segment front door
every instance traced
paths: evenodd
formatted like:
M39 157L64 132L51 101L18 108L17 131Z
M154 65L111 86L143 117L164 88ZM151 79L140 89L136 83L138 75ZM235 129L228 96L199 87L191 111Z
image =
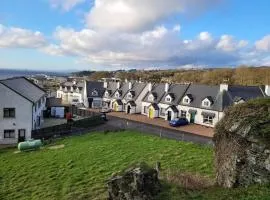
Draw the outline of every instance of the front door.
M195 121L195 113L191 113L190 116L190 123L194 123Z
M154 110L151 106L149 109L149 118L153 119L154 117Z
M114 104L114 111L118 112L116 111L118 111L118 106L116 102Z
M93 100L93 98L89 98L88 100L89 104L89 108L92 108Z
M171 116L172 118L171 111L168 111L167 116L167 120L170 121L171 121Z
M18 142L22 142L25 141L25 134L26 130L24 129L19 129L18 134Z
M131 108L129 104L127 107L127 113L130 114L130 113Z

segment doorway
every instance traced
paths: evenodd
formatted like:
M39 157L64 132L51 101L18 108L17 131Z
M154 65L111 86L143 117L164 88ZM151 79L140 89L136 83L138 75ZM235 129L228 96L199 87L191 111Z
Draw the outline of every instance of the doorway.
M18 142L24 142L25 140L25 134L26 130L24 129L19 129L18 132Z
M127 114L130 114L131 106L129 104L127 107Z
M154 117L154 112L155 112L153 108L151 106L149 109L149 118L153 119Z
M171 121L172 115L171 111L168 111L167 116L167 120L170 121Z
M89 104L89 108L92 108L93 100L93 98L89 98L88 100Z
M194 123L195 121L195 113L191 113L190 116L190 123Z

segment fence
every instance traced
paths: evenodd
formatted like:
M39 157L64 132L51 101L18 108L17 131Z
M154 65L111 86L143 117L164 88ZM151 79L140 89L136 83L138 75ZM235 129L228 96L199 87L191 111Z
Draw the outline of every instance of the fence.
M77 120L75 120L72 122L54 126L44 128L32 131L32 138L35 139L44 139L46 140L54 137L58 137L70 135L79 131L81 132L88 129L99 125L104 123L104 121L102 118L100 113L96 113L86 110L79 109L75 107L74 106L71 110L72 114L80 116L85 118Z

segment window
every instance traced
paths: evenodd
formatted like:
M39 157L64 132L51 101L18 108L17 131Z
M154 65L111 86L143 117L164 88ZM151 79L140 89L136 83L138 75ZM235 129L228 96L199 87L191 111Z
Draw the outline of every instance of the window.
M143 109L143 113L146 114L147 114L147 106L144 106Z
M149 101L154 101L154 96L152 95L151 94L148 98Z
M93 91L92 94L92 96L98 96L98 92L97 91Z
M107 90L105 93L106 98L107 97L109 96L109 92Z
M203 102L203 106L208 107L210 106L210 102L206 100Z
M93 103L92 104L94 108L100 108L102 104L102 101L100 100L93 100Z
M189 104L189 99L188 98L184 98L183 101L184 103Z
M165 108L161 108L160 111L160 116L165 116L166 115L165 111L166 113L166 109Z
M4 108L4 118L15 118L15 108Z
M187 112L188 111L181 110L180 116L181 115L180 117L182 118L186 118Z
M116 93L115 96L117 98L119 98L119 93Z
M211 116L203 116L203 123L208 124L213 124L213 117Z
M132 99L132 94L128 94L127 97L128 99Z
M169 96L167 97L166 98L166 102L171 102L171 98Z
M15 138L15 130L4 130L4 138Z

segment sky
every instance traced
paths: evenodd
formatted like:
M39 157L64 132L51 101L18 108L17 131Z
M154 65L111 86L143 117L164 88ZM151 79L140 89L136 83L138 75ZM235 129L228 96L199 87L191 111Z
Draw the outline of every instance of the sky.
M270 65L270 14L268 10L270 6L270 0L247 1L243 0L0 0L0 68L17 69L61 71L70 70L99 70L140 69L171 69L213 67L233 67L241 65L251 65L255 66Z

